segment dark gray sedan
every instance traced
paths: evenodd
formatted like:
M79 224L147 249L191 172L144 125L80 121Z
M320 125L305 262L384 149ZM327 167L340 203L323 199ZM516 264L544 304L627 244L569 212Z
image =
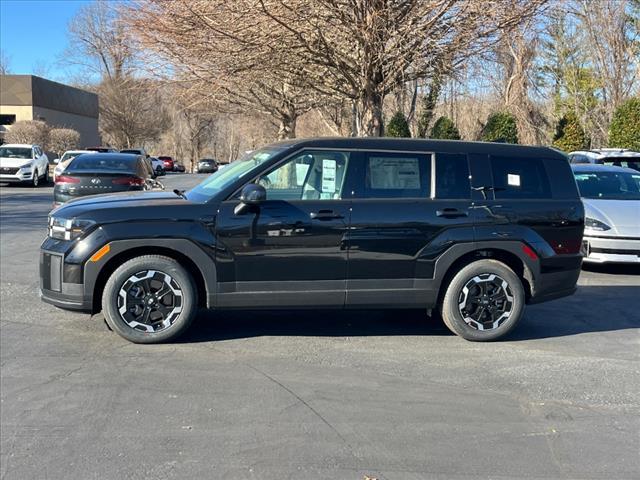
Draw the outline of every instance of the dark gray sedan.
M56 178L54 189L54 204L57 205L78 197L90 195L150 189L161 185L153 179L153 173L148 164L142 156L133 154L111 153L81 154L72 161L61 175Z

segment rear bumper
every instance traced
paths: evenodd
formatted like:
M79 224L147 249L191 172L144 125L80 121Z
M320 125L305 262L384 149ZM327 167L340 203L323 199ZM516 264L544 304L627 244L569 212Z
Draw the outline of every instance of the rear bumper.
M640 238L635 238L595 237L585 236L583 240L583 248L585 251L585 256L584 261L591 263L623 263L640 264Z
M540 259L540 266L538 271L534 275L534 283L532 286L532 294L527 303L533 304L540 303L564 297L569 296L576 292L578 279L580 275L583 257L581 253L571 255L560 255L553 257L544 259Z

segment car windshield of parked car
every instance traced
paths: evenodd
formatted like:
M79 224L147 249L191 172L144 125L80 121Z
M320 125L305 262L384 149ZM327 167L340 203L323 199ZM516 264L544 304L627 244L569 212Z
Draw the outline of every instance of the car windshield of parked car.
M16 147L0 147L0 157L6 158L25 159L32 159L32 148Z
M640 171L640 157L608 157L603 159L602 163L606 165L613 166L617 166L627 168L629 168Z
M60 163L70 160L78 156L84 152L65 152L61 158L60 159Z
M271 147L255 151L248 155L231 163L225 169L220 169L191 190L186 194L188 199L197 202L203 202L207 201L237 180L248 175L255 169L269 160L282 151L284 147L277 148Z
M135 171L136 157L108 158L100 157L96 155L86 154L88 155L80 155L73 160L69 165L66 170L67 173L71 173L85 171L115 171L130 172Z
M590 199L615 200L640 200L640 173L636 174L627 172L613 172L609 171L597 172L589 171L579 172L575 172L575 177L582 197Z

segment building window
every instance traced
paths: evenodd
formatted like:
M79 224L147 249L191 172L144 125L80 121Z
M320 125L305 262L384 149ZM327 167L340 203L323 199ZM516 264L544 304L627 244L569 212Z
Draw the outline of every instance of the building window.
M15 123L16 119L16 115L7 114L4 114L0 115L0 125L11 125Z

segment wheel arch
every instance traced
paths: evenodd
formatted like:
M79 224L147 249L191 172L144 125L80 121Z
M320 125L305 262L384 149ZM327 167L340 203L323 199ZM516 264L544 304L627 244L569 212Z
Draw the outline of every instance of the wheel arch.
M442 303L444 296L449 285L455 274L467 265L475 261L485 259L491 259L499 261L511 268L521 281L525 292L526 301L528 302L535 292L535 275L531 266L510 248L502 248L493 246L487 247L482 247L478 246L459 255L444 268L437 274L440 279L437 300L438 306Z
M109 244L113 253L99 269L86 268L85 273L85 283L89 288L89 293L92 297L92 313L101 311L101 300L104 288L108 279L115 270L126 261L143 255L162 255L174 259L190 273L197 287L198 299L198 307L206 308L212 306L215 293L215 266L212 261L205 253L198 249L201 254L207 258L214 273L213 278L207 273L206 262L203 266L203 258L193 258L193 252L186 251L182 247L179 251L176 246L155 243L145 240L143 245L136 242L118 241ZM187 241L194 248L198 247ZM88 261L87 268L92 264Z

